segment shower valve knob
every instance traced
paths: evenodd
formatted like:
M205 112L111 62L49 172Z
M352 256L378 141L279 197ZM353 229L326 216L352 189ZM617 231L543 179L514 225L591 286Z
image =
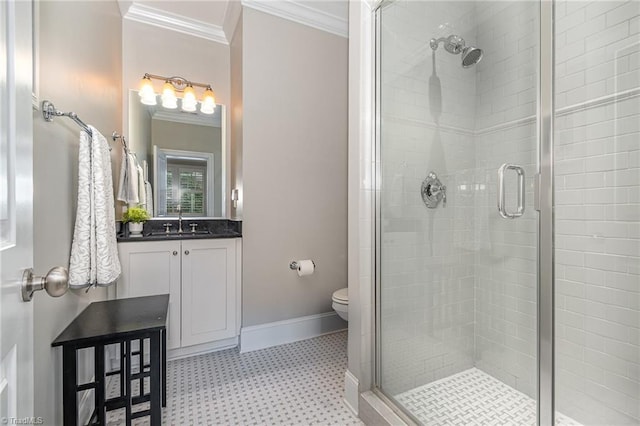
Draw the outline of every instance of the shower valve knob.
M423 182L421 188L421 194L423 201L428 208L436 208L441 200L444 207L446 204L446 186L442 184L435 173L431 172Z

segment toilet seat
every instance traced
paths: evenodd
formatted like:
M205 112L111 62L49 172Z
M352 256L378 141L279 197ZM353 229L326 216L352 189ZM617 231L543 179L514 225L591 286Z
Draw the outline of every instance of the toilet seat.
M332 301L335 303L347 305L348 303L348 288L343 288L334 292L332 296Z

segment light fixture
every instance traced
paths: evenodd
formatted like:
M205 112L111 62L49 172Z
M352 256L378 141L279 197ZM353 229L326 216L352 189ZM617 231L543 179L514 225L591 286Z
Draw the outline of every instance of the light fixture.
M163 107L169 109L176 109L178 106L177 100L179 96L176 92L182 93L181 100L181 107L183 111L190 112L196 112L198 101L194 87L200 87L205 89L201 101L200 112L204 114L213 114L215 109L215 96L210 84L207 84L189 81L181 77L167 77L145 73L141 82L139 94L142 103L146 105L156 105L156 94L153 87L152 79L160 80L164 81L161 97Z
M140 98L142 103L146 105L156 105L157 103L156 98L156 94L151 80L146 74L141 81L139 93Z
M168 81L163 85L162 98L162 107L169 109L177 109L177 99L175 89L173 85Z
M188 112L196 112L197 100L195 95L195 91L190 84L184 89L182 101L182 110Z
M209 85L205 91L203 95L203 99L201 103L200 111L205 114L213 114L215 109L215 96L213 91Z

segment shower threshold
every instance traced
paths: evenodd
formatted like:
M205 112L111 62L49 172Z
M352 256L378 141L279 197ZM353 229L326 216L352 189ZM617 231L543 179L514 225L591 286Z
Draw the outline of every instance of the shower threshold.
M409 390L398 395L394 398L422 423L429 426L454 425L493 425L508 426L536 425L536 404L535 400L475 367L437 381ZM563 426L578 426L581 424L568 417L556 412L556 425Z

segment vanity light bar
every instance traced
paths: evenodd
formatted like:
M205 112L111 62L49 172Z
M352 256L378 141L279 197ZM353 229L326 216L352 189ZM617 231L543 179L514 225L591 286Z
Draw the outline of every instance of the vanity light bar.
M177 99L176 91L183 93L182 102L182 110L189 112L194 112L198 103L193 86L205 88L200 105L200 112L206 114L213 114L215 109L215 96L210 84L207 84L190 81L182 77L176 76L169 77L145 73L142 79L140 86L139 94L141 102L146 105L157 105L157 95L153 86L152 79L164 81L161 97L162 101L162 106L168 109L173 109L177 108Z

